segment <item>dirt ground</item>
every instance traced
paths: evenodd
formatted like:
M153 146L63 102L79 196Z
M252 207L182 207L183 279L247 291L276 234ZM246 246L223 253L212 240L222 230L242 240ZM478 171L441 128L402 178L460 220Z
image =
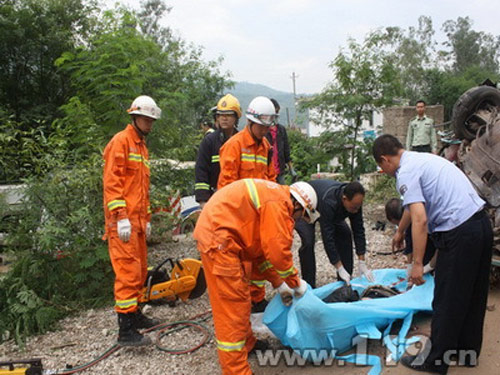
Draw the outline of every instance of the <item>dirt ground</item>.
M12 339L0 345L0 361L12 359L41 358L45 369L53 370L52 374L60 373L67 365L78 366L86 363L99 356L115 343L117 332L116 317L111 306L97 310L89 310L62 320L52 332L29 338L24 348L18 347ZM164 375L221 374L212 334L209 341L198 350L190 354L180 355L171 355L153 346L145 348L123 348L81 373L86 374L97 374L128 375L135 374ZM477 368L451 368L448 374L500 374L500 286L495 286L490 292L487 311L482 354ZM368 252L367 261L371 268L404 268L404 258L378 254L378 252L387 252L394 229L390 224L383 230L375 230L376 220L384 221L382 205L367 205L364 208ZM256 357L252 356L249 360L255 375L324 375L334 373L339 375L346 374L368 374L369 367L357 367L351 364L340 365L336 362L331 366L314 366L310 365L287 367L282 360L275 366L259 366ZM185 303L179 302L174 308L167 305L146 307L145 313L165 322L171 322L188 319L210 310L207 294L199 298ZM178 258L199 257L194 242L189 236L177 242L163 243L150 248L150 264L156 264L166 257ZM200 333L190 328L176 333L157 342L165 347L180 349L190 348L198 343L202 337ZM335 280L335 273L327 258L321 241L321 237L318 232L316 248L318 286L324 285ZM417 316L413 321L412 334L429 334L429 316ZM383 365L382 374L404 375L413 373L400 365L390 363ZM368 346L368 354L378 355L384 363L385 350L379 341L371 340ZM298 249L300 242L296 235L293 246L294 262L298 265ZM212 320L208 319L204 323L213 334ZM272 348L280 348L280 343L276 340L270 340ZM268 298L272 297L272 288L267 287ZM151 339L156 340L156 334L150 333Z

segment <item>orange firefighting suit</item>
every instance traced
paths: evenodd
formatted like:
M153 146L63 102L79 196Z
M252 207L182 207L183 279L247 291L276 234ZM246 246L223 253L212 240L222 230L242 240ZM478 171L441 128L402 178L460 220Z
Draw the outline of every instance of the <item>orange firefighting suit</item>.
M262 278L270 281L276 289L284 280L292 289L300 286L297 271L293 265L291 252L293 225L293 208L289 186L282 186L269 181L255 179L244 179L233 183L216 192L208 202L202 211L195 228L194 235L201 255L213 316L217 348L223 375L235 374L240 375L250 375L252 372L247 361L248 352L253 348L256 340L252 333L249 319L251 308L250 286L248 278L250 269L257 268Z
M272 163L270 152L271 147L267 139L263 138L261 142L257 143L250 131L249 124L243 130L232 137L220 148L220 173L218 183L218 189L240 179L247 178L255 178L276 181L276 174L275 169ZM257 303L261 301L265 298L265 281L257 278L258 274L252 274L251 279L252 285L251 290L252 302Z
M135 312L138 307L138 298L147 276L146 226L151 218L149 195L150 173L148 151L145 142L130 123L124 130L116 134L105 148L103 157L104 161L103 186L104 194L105 230L108 241L110 257L115 275L114 293L115 297L115 310L119 313L126 313ZM118 238L117 227L117 220L129 218L132 228L130 239L126 244Z
M276 181L276 174L269 154L271 147L266 137L259 143L255 140L250 132L248 124L244 129L230 138L220 149L220 173L218 183L218 189L219 189L237 180L245 178L258 178L272 181Z

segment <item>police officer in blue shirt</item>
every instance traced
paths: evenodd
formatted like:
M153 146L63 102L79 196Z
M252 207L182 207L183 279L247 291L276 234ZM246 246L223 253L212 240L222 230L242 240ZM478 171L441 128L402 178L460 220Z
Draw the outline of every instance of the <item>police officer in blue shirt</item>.
M422 356L406 356L401 359L403 365L417 371L445 374L455 355L459 360L458 365L475 366L481 350L484 319L486 309L493 238L491 223L484 209L485 202L480 198L467 178L457 167L445 159L431 154L406 151L396 137L386 134L376 138L373 147L373 155L378 165L386 174L396 177L397 189L403 197L404 213L397 232L393 239L393 247L402 247L405 229L412 223L413 252L413 264L409 281L420 286L423 282L423 260L428 232L439 251L435 271L435 285L431 326L430 350L426 358Z

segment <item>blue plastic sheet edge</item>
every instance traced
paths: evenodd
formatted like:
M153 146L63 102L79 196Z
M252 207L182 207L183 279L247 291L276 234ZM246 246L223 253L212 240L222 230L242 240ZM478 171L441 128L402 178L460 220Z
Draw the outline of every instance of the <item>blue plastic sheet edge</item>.
M353 348L352 338L356 335L369 339L381 339L390 352L393 360L398 361L409 346L418 341L418 336L406 339L414 314L419 311L432 311L432 302L434 286L433 276L425 275L426 282L420 286L414 286L406 292L408 282L400 280L406 277L406 271L397 269L374 270L375 282L371 283L364 277L356 278L351 281L351 285L361 294L367 286L377 284L393 286L404 293L394 297L347 303L327 304L321 300L345 283L335 282L313 290L309 287L305 295L300 299L295 299L291 307L284 306L278 295L271 301L264 314L263 321L285 346L291 347L298 355L316 349L339 353L345 352ZM348 355L335 355L334 358L359 365L372 366L368 375L380 375L383 367L379 356L367 354L350 354ZM391 338L390 333L393 323L403 318L402 326L396 338Z

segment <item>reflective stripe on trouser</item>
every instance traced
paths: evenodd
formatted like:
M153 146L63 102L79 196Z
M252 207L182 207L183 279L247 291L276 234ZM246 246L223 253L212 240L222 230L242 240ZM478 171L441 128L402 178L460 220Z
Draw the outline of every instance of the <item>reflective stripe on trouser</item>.
M250 289L251 299L252 303L257 303L262 301L265 297L265 283L259 283L259 281L266 281L262 274L258 269L255 264L252 264L252 269L251 273L250 280L256 282L251 282Z
M248 281L244 278L244 273L238 257L226 251L222 252L213 251L208 254L201 252L201 256L212 310L219 361L221 366L223 375L251 375L252 371L247 360L248 354L255 344L256 340L251 330L250 319L251 302Z
M277 287L283 282L283 278L280 277L271 263L262 257L261 257L254 260L251 264L251 270L250 274L251 286L250 285L251 300L254 304L262 301L265 297L265 281L269 281L273 286Z
M137 301L147 276L147 251L145 234L141 232L137 233L133 228L129 242L125 243L120 240L115 232L109 236L108 243L110 257L115 275L114 291L115 301L115 311L119 313L127 313L134 312L138 309Z

